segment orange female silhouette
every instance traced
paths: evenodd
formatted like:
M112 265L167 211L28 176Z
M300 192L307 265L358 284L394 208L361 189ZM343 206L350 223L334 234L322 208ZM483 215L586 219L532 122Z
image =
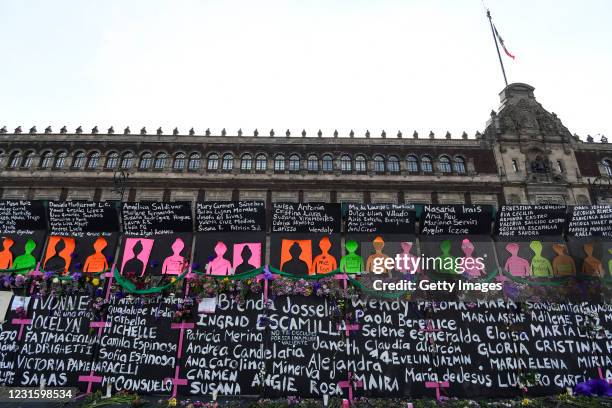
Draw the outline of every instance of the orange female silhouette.
M0 252L0 269L8 269L12 267L13 263L13 255L10 249L13 246L14 242L10 237L4 237L2 245L3 249Z
M104 257L103 250L106 248L108 244L105 238L99 236L94 243L93 246L95 253L91 255L86 258L85 265L83 269L84 272L96 273L106 271L108 268L108 263L105 256Z
M375 253L369 256L366 263L366 271L370 273L374 272L374 264L376 261L376 259L380 259L380 264L382 268L384 268L385 272L390 272L390 270L383 266L386 259L390 257L382 252L385 245L384 239L380 236L376 236L372 242Z
M328 236L321 238L319 243L319 247L322 253L314 258L313 263L313 270L314 274L325 274L331 272L337 268L337 262L335 258L329 254L329 249L330 251L332 245Z
M72 256L75 246L75 239L68 237L50 236L48 246L43 264L43 268L46 270L59 272L68 273L71 264Z
M553 244L552 247L557 255L553 259L552 267L554 276L576 276L576 266L573 258L565 253L567 247L563 244Z
M594 245L592 242L584 244L583 248L587 256L583 261L582 270L582 274L587 276L591 276L602 277L604 272L603 270L603 266L600 260L594 257L593 254Z

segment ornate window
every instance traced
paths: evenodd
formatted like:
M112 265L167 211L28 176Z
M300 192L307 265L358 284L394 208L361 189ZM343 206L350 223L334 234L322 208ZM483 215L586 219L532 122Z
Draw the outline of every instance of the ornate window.
M253 165L252 155L248 153L247 153L243 155L242 154L240 168L243 171L248 171L252 170L252 163Z
M429 173L433 172L433 170L432 159L428 156L423 156L421 159L421 168L424 173Z
M612 161L608 159L604 159L602 162L604 169L604 171L605 175L610 176L612 176Z
M439 167L441 172L444 173L451 173L452 169L450 159L446 156L441 156L439 160Z
M66 160L67 154L67 152L63 151L59 153L58 154L55 159L54 165L54 169L59 169L63 168L64 165Z
M148 152L141 155L139 165L139 169L144 170L146 170L150 168L152 164L152 154Z
M408 172L418 172L419 170L417 157L413 155L409 155L406 160L407 168Z
M399 160L397 156L390 156L388 160L387 166L389 171L389 172L396 173L400 171Z
M329 172L333 171L333 157L328 154L324 154L322 158L322 170L325 172Z
M314 155L310 155L307 159L307 170L310 171L318 171L319 169L319 163L318 156Z
M300 169L300 157L296 154L292 154L289 158L289 170L292 171L299 171Z
M121 169L129 169L133 166L134 160L134 154L131 152L125 152L122 156L120 166Z
M192 171L196 171L200 169L201 163L201 157L199 153L192 153L189 157L188 166L188 170Z
M222 160L222 170L227 171L229 171L233 169L234 159L233 155L231 153L227 153L223 155Z
M385 170L385 161L382 155L375 155L374 158L373 163L374 161L374 171L377 172L384 172Z
M161 152L156 155L154 162L154 170L162 170L166 167L166 163L168 158L168 156L165 152Z
M258 154L256 157L256 161L255 165L256 167L256 171L265 171L267 168L267 159L266 155L262 154Z
M108 169L116 169L119 163L119 154L116 152L111 152L107 157L106 163L105 167Z
M465 159L462 157L457 156L459 157L455 157L454 162L454 168L456 173L461 174L466 174L466 170Z
M280 154L279 154L275 156L274 163L274 170L277 171L284 171L285 169L285 159L284 155Z
M365 156L360 154L356 156L355 161L355 170L360 173L365 173L367 170L367 161Z
M89 154L87 161L87 169L96 169L98 166L100 159L100 153L98 152L93 152Z
M74 154L74 155L72 163L72 168L75 169L82 169L84 166L86 160L85 159L85 154L83 151L79 151Z
M219 166L219 155L215 153L212 153L208 155L207 162L207 170L211 171L218 170Z
M181 171L185 169L186 161L186 156L184 153L180 152L175 155L173 165L173 169L176 170Z
M21 157L22 159L20 152L14 152L10 157L10 159L8 165L9 168L17 168L20 166L21 162ZM24 162L24 166L22 167L26 167L25 164L25 160Z
M31 151L30 151L28 152L27 152L23 161L22 166L24 168L30 168L32 165L34 161L35 156L35 152ZM16 166L18 166L20 164L17 162ZM18 155L18 159L22 156Z
M342 155L340 158L340 163L341 171L344 172L348 172L352 171L352 161L350 156L348 155Z
M41 158L40 167L46 169L51 167L53 163L54 160L53 155L51 152L48 151L44 153L43 154Z

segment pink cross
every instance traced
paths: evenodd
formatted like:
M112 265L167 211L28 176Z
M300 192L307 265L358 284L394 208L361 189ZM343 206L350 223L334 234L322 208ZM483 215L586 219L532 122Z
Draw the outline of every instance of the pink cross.
M113 264L110 271L104 274L104 276L108 279L106 292L105 296L105 300L109 300L110 298L110 294L112 283L114 276L114 271L116 267L116 263L113 263Z
M344 324L345 325L340 324L337 324L337 330L342 330L344 325L344 328L346 337L349 337L351 331L356 331L360 330L360 325L358 324L351 324L346 320L345 319Z
M98 328L98 336L101 336L102 332L105 327L111 327L111 322L103 321L91 321L89 325L90 328Z
M353 373L349 371L348 375L348 379L345 381L340 381L338 384L339 387L348 389L348 398L350 403L354 402L353 401L353 386L356 388L362 388L363 386L363 382L358 380L358 381L353 380Z
M171 325L171 329L180 329L179 339L178 344L177 358L181 358L182 356L182 350L183 342L184 330L187 329L192 329L196 326L193 322L189 323L188 322L184 322L182 323L172 323Z
M432 381L428 381L426 382L425 383L425 387L428 388L435 388L436 392L436 399L439 400L441 396L440 391L441 388L447 388L449 387L449 383L448 381L438 382Z
M606 380L606 378L603 373L603 371L601 367L598 367L598 370L599 378L603 380ZM612 384L612 380L607 380L608 383Z
M174 378L167 378L163 380L166 381L170 381L173 385L173 389L171 397L174 398L177 394L177 390L179 385L183 385L183 386L188 384L188 380L183 378L179 378L179 374L180 368L181 367L177 366L175 368L175 374Z
M266 302L267 304L268 298L268 281L276 278L279 275L273 274L269 271L269 270L267 266L265 266L264 269L265 273L257 275L256 278L257 282L261 281L263 278L264 282L264 302Z
M103 377L99 376L95 376L93 370L91 370L89 375L83 375L78 377L78 381L81 382L87 382L88 384L86 393L89 394L91 393L92 385L94 383L100 383L103 381Z
M343 280L344 282L343 281L344 290L347 290L348 284L348 280L349 278L347 274L343 273L344 274L338 274L334 275L334 278L337 280Z
M428 319L426 324L426 328L424 329L420 329L420 332L433 333L433 332L442 331L439 329L434 329L432 320L430 319ZM430 337L430 343L433 343L433 337Z
M25 324L26 325L28 325L32 323L32 319L15 318L11 320L12 324L16 324L21 326L20 327L17 339L21 340Z
M40 271L40 262L38 262L36 266L35 270L29 272L28 275L34 278L42 276L44 276L45 275L41 272ZM35 287L34 283L34 279L33 278L31 284L30 289L30 293L33 293Z

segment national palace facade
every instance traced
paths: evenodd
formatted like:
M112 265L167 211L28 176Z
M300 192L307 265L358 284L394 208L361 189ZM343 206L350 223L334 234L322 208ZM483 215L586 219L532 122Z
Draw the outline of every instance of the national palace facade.
M462 203L502 205L536 203L581 204L612 203L612 146L606 139L582 141L565 127L557 116L543 108L536 100L531 85L516 83L508 86L500 93L501 105L497 111L492 111L483 132L471 137L464 133L461 137L409 134L381 134L315 135L263 132L212 135L208 130L204 134L155 131L108 130L79 128L74 131L29 128L9 130L4 126L0 131L0 199L161 201L264 200L269 205L275 201L314 202L427 203L453 204Z

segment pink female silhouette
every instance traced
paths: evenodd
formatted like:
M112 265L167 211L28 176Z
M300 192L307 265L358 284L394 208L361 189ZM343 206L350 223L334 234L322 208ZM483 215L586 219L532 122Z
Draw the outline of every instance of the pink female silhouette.
M507 260L503 268L512 275L525 277L530 276L531 272L530 266L529 262L525 259L518 256L520 246L516 243L510 243L506 245L506 249L511 255Z
M401 261L398 269L401 273L406 274L415 274L420 272L420 263L418 260L419 258L410 252L414 244L410 242L401 242L400 245L402 249L401 257Z
M233 274L231 262L223 257L227 250L227 246L223 242L219 241L215 246L214 250L216 255L216 257L209 262L207 266L206 273L210 275L228 275Z
M461 249L464 254L463 261L464 272L468 277L472 278L476 278L480 277L483 273L483 268L478 266L482 264L476 262L476 258L472 257L475 247L471 241L467 238L462 241Z
M186 263L185 257L181 256L181 252L184 248L184 243L181 238L177 238L171 246L173 254L165 259L162 266L162 274L176 275L180 275L183 271L184 266Z

